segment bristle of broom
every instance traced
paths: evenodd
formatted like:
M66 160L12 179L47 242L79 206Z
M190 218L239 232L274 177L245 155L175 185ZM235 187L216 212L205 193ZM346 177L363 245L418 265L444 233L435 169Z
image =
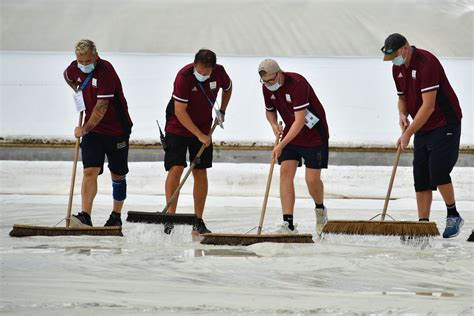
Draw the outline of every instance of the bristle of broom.
M170 214L158 212L143 212L129 211L126 221L130 222L141 223L159 224L172 223L170 224L192 225L196 222L196 218L194 214Z
M359 235L374 235L397 236L439 236L439 232L435 222L422 222L400 221L328 221L324 227L322 232L326 234L336 234Z
M201 240L201 244L212 245L246 246L258 243L266 242L281 243L314 243L313 239L311 234L297 234L293 235L283 234L263 234L259 235L255 234L203 234L203 239Z
M21 225L15 224L9 234L12 237L19 237L42 236L76 236L80 235L103 236L123 236L121 227L113 226L115 227L101 227L79 228L53 227L37 226Z
M474 230L472 230L471 234L467 240L469 242L473 242L474 240Z

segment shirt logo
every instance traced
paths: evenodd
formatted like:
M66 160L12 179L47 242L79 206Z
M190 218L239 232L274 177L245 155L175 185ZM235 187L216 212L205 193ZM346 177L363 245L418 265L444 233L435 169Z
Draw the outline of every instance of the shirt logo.
M411 77L412 75L412 79L416 79L416 70L412 70Z
M285 94L286 100L287 102L291 103L291 96L289 94Z
M216 81L213 81L209 83L210 89L216 89L217 85Z
M96 88L97 88L97 79L96 78L92 78L92 86Z
M403 78L403 74L400 72L398 76L398 78Z
M270 98L271 100L275 100L276 99L275 95L272 94Z
M82 82L82 81L79 76L76 80L78 82Z
M192 90L193 92L197 92L198 91L195 85Z

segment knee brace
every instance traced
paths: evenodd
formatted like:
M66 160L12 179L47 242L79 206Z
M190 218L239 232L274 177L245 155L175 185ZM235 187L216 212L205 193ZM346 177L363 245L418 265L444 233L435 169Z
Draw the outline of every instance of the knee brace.
M112 180L113 198L114 200L119 201L123 201L126 199L126 195L127 187L126 178L124 177L123 179L117 180Z

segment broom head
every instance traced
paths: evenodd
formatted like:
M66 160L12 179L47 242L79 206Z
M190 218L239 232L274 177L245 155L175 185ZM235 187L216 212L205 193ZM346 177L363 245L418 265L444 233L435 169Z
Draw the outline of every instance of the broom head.
M15 224L9 234L12 237L18 237L41 236L74 236L81 235L104 236L123 236L122 232L122 228L120 226L106 227L82 227L78 228L68 227L70 228L62 227L35 226Z
M129 211L126 221L130 222L141 223L162 224L169 223L171 224L192 225L196 222L196 218L194 214L171 214L159 212L141 212Z
M203 239L201 240L201 244L216 245L242 246L246 246L251 245L257 243L267 242L280 243L314 243L313 239L311 234L228 234L211 233L207 234L203 234Z
M330 234L364 235L375 235L398 236L440 236L439 232L435 222L401 221L351 221L335 220L333 221L328 221L324 227L321 233Z

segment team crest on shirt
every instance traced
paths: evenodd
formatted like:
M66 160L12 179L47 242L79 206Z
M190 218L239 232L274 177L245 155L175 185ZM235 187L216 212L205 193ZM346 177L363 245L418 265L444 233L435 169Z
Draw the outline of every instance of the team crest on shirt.
M397 78L403 78L403 74L400 72Z
M285 94L286 100L287 102L291 103L292 101L291 100L291 96L289 94Z
M416 79L416 70L412 70L411 77L412 75L412 79Z
M192 92L197 92L198 91L195 85L192 90Z
M216 89L217 85L217 82L215 81L213 81L209 83L210 88L211 90Z
M79 76L76 80L76 82L82 82L82 81Z
M276 99L275 95L272 94L270 98L271 100L275 100Z
M96 88L97 88L97 79L96 78L92 78L92 86Z

